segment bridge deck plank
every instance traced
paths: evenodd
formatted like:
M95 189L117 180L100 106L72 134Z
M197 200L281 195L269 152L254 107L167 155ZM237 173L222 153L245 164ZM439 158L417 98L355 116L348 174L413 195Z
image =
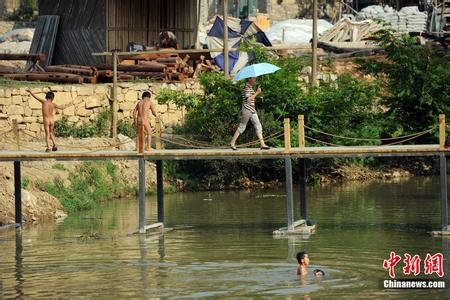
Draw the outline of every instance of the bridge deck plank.
M284 148L273 148L269 150L261 150L258 148L245 148L234 151L230 149L168 149L147 151L141 155L135 151L127 151L103 150L99 151L85 150L63 150L49 153L37 151L31 151L27 150L19 151L12 151L6 150L0 151L0 161L25 160L80 160L113 159L128 159L133 160L143 156L149 160L168 160L181 159L185 160L196 159L271 159L289 157L307 157L311 158L330 157L334 157L403 156L427 156L438 155L443 152L450 156L450 149L440 150L438 145L397 145L393 146L382 146L334 147L314 147L292 148L290 152L286 152Z

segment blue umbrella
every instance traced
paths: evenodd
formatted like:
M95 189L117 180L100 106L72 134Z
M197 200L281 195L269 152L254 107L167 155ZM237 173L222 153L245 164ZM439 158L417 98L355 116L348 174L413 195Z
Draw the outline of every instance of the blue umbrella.
M244 68L236 75L235 74L234 80L240 80L253 77L257 77L263 75L273 73L279 70L280 68L272 64L266 63L259 63L257 64L251 65Z

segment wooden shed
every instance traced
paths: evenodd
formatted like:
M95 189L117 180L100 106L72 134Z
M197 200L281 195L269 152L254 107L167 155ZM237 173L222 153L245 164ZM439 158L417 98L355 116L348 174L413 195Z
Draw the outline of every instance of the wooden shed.
M60 20L52 64L82 64L87 65L104 62L104 58L92 57L90 53L108 51L117 49L125 51L128 43L133 42L140 43L151 46L158 40L159 32L163 30L169 30L175 33L181 48L189 48L195 44L198 24L198 0L38 0L39 15L60 15Z

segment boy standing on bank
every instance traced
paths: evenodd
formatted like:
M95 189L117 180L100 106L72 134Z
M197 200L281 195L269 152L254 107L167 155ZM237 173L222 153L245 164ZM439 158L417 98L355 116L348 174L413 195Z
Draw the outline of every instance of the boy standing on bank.
M150 124L149 117L149 110L158 120L159 118L157 114L155 106L151 99L151 93L147 91L142 94L142 99L137 103L135 108L133 112L133 121L135 125L139 128L139 126L143 126L147 134L147 145L146 150L149 151L151 150L151 146L152 128ZM139 144L138 138L136 143Z
M45 132L46 152L57 151L57 148L54 136L54 108L62 110L68 106L66 105L58 105L53 102L55 96L53 92L50 91L46 93L45 100L38 97L32 92L28 88L27 92L42 104L42 110L44 129ZM52 147L50 147L50 142L52 142Z

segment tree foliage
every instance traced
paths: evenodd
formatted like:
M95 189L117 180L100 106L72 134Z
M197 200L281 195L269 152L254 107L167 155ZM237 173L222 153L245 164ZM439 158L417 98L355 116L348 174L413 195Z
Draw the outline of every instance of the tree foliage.
M387 31L380 31L377 38L387 53L386 59L381 61L377 60L360 61L361 70L376 77L383 84L385 96L380 104L387 110L379 116L386 120L385 132L395 132L399 135L417 132L437 124L437 118L440 113L449 113L450 101L450 53L437 50L417 43L416 38L405 35L398 37Z
M381 128L377 124L375 105L379 94L379 87L376 82L360 82L350 75L340 76L336 82L324 83L313 89L299 80L299 73L305 65L303 61L295 57L277 58L270 55L263 49L254 44L246 45L246 50L252 53L252 63L269 62L282 68L276 73L259 77L257 83L264 92L256 99L256 106L263 128L264 136L283 132L283 118L291 118L292 144L297 146L298 140L296 121L299 114L304 114L308 125L320 130L352 136L378 136ZM238 82L224 78L223 74L209 73L201 75L200 82L204 92L200 95L189 95L181 92L164 90L159 96L157 101L161 103L173 102L179 106L185 106L187 110L183 124L176 129L176 133L186 136L193 140L201 140L211 145L227 146L239 123L239 113L242 105L241 92L244 82ZM268 181L283 177L284 172L283 163L279 161L268 160L264 161L254 160L250 161L200 161L172 162L169 166L170 173L178 178L186 181L191 188L203 187L222 188L237 184L243 179ZM257 140L254 130L249 122L247 130L238 140L238 144ZM334 137L324 136L316 132L307 133L318 139L337 144L347 142ZM280 147L284 145L283 137L268 141L271 146ZM334 162L330 161L325 164L328 166Z
M35 21L37 17L37 1L35 0L22 0L18 9L8 16L8 19L12 21L24 21L26 22L31 21Z

